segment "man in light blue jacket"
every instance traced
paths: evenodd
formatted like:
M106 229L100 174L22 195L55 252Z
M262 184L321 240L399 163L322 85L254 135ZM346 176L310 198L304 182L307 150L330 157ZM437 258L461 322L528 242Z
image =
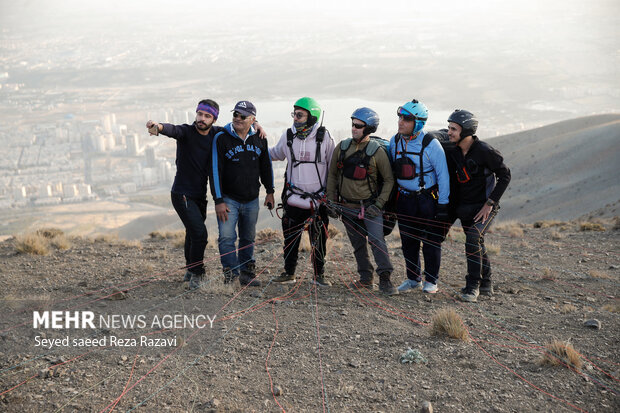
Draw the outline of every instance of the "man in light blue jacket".
M441 243L443 239L443 227L448 218L448 203L450 184L445 154L440 142L425 133L423 129L428 117L428 111L425 105L414 99L398 108L398 133L390 139L390 156L398 189L396 206L403 253L406 263L406 279L397 289L402 292L422 287L425 293L436 293L441 259ZM421 243L424 260L424 282L419 255Z

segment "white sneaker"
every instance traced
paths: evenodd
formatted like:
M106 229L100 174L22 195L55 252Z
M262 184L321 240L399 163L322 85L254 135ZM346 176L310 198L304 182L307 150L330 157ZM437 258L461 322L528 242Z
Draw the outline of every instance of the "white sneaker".
M422 285L422 281L418 281L412 280L407 278L398 288L399 293L400 292L405 292L412 289L417 289L421 287Z
M439 290L438 289L437 285L430 282L424 281L423 288L423 292L426 293L433 294L437 292Z

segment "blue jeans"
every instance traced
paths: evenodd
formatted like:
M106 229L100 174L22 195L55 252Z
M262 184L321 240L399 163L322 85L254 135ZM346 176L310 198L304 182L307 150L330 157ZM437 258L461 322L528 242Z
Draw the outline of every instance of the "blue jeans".
M195 274L201 275L205 273L203 261L205 248L207 244L207 230L205 226L207 199L192 198L181 194L171 193L171 199L173 206L184 225L186 230L184 249L186 264L188 270Z
M259 202L258 198L246 203L238 202L224 195L223 199L230 211L226 222L218 220L219 237L218 244L222 267L232 269L233 273L238 275L240 269L244 270L249 263L254 263L254 245L259 209ZM239 232L238 253L235 244L237 241L237 226Z

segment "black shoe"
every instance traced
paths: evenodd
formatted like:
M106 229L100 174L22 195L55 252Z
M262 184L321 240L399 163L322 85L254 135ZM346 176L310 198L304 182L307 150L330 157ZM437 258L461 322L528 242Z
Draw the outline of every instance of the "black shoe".
M460 299L465 302L477 302L477 298L479 295L479 288L476 286L467 286L461 290Z
M201 273L200 275L196 274L192 274L190 279L189 282L189 289L192 290L200 288L201 285L203 281L203 276Z
M322 275L317 275L315 278L310 281L312 284L324 287L327 287L332 286L332 283L325 279L324 275L320 274Z
M254 276L256 275L243 271L239 277L239 281L242 286L246 286L255 287L261 286L261 282Z
M224 284L229 284L233 282L236 276L229 267L227 267L223 269L224 279Z
M276 283L287 284L291 284L296 282L296 278L294 274L289 274L285 271L278 276L279 277L275 277L271 280Z
M491 296L495 293L493 288L492 281L489 279L485 280L483 279L480 284L479 291L480 295Z
M398 290L395 288L391 282L390 277L390 272L386 272L379 275L380 280L379 283L379 291L389 296L395 295L399 294Z

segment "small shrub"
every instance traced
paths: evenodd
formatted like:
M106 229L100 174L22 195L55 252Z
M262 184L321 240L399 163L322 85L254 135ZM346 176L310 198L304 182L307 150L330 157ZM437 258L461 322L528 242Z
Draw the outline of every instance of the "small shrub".
M270 228L266 228L257 232L256 236L256 240L259 241L264 241L275 240L281 238L281 232Z
M616 216L613 219L613 227L612 225L613 230L620 230L620 217Z
M342 234L340 230L334 226L333 225L329 225L328 228L328 234L329 238L334 239L341 237L342 237Z
M556 366L567 365L579 370L581 369L583 363L579 354L573 347L571 343L558 340L554 340L545 345L545 351L540 362L543 365L549 365Z
M604 305L602 308L603 310L614 313L620 313L620 303L616 302L613 303Z
M433 315L432 320L431 335L446 335L449 337L464 341L469 341L469 335L467 330L464 325L463 321L456 311L450 308L451 309L444 309L440 310Z
M486 248L489 255L499 255L501 251L501 245L493 243L485 243Z
M589 276L594 278L605 279L609 279L612 277L606 273L602 271L596 270L590 270L589 272Z
M567 304L559 305L559 304L555 307L561 312L559 313L566 314L571 313L577 311L577 307L575 305L571 304Z
M553 220L545 220L543 221L538 221L533 224L534 229L535 228L540 228L559 227L563 227L567 226L567 223L563 221Z
M66 238L67 237L63 234L53 237L50 241L51 245L60 250L66 250L70 248L71 246L71 242Z
M605 231L605 227L600 223L596 222L582 222L579 227L579 231L601 231L599 232Z
M36 231L37 234L43 236L44 238L51 239L56 238L54 237L64 236L64 232L62 230L55 228L41 228Z
M18 236L16 237L15 246L16 250L21 253L25 253L35 255L49 255L49 244L47 238L39 234L35 233L29 233L24 235Z
M548 267L545 267L542 272L542 279L553 281L555 281L557 278L556 274Z
M552 240L558 241L566 237L565 236L565 235L555 230L553 230L552 232L551 230L550 236Z
M98 234L93 237L92 240L95 243L115 243L119 239L117 234Z
M150 238L159 240L168 239L176 240L178 238L184 238L185 236L185 231L181 230L177 231L154 231L150 233L149 234Z
M495 225L494 231L498 231L504 233L510 237L515 238L521 237L525 234L520 224L515 221L505 221L507 222L502 222Z

